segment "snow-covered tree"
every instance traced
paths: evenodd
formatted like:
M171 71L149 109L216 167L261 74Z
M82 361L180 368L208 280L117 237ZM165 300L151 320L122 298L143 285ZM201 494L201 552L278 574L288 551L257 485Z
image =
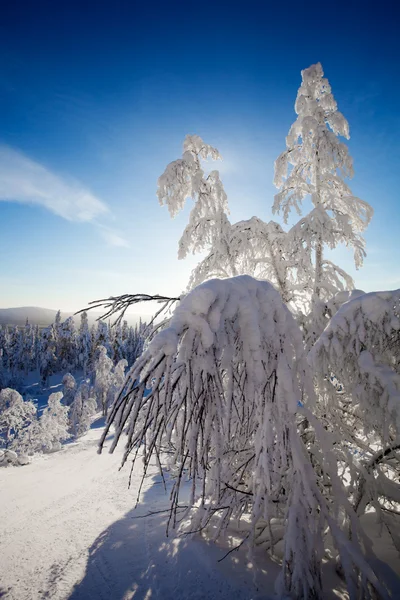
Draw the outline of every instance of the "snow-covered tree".
M188 290L213 277L228 277L245 274L271 281L277 286L286 302L293 300L293 290L305 285L303 272L298 268L299 260L286 251L286 234L280 226L273 221L266 223L257 217L231 224L228 218L228 206L227 197L217 171L213 171L206 177L201 165L201 160L206 158L221 159L218 150L204 143L199 136L187 136L184 143L184 153L182 158L169 164L158 182L158 196L161 205L166 204L173 218L184 206L186 199L191 198L195 203L190 215L189 222L180 240L178 258L185 258L190 252L195 253L206 250L207 254L193 271L189 282Z
M89 363L91 356L92 342L88 323L88 319L87 312L81 312L81 320L79 329L77 342L78 350L78 363L79 367L83 370L84 376L86 378Z
M107 353L110 352L111 346L108 326L106 322L102 321L98 321L97 326L94 333L93 348L92 350L93 354L97 352L102 345L106 349Z
M75 395L70 411L70 429L75 437L79 437L89 430L93 417L96 412L97 405L96 398L90 396L90 387L88 382L83 382L79 387Z
M230 276L237 274L235 259L231 254L229 240L231 226L227 216L228 209L227 198L218 171L214 170L206 176L202 168L201 161L210 157L214 160L222 159L218 150L207 144L198 135L187 135L184 141L182 158L170 163L158 180L158 187L157 194L161 205L167 205L170 214L173 218L184 207L186 200L190 198L194 201L194 205L190 213L189 222L180 240L178 258L184 258L190 252L194 253L201 252L210 246L217 246L219 251L224 254Z
M126 359L121 359L114 367L110 375L110 382L107 394L107 406L110 406L114 401L116 396L124 385L126 377L126 373L125 373L128 363Z
M109 394L109 390L112 383L112 377L113 363L107 354L107 349L101 345L98 348L98 356L94 365L94 372L95 376L94 383L94 390L96 395L98 406L102 411L104 416L106 415L108 406Z
M58 326L57 353L58 366L61 371L72 370L75 368L78 362L77 349L77 343L75 327L73 317L70 317Z
M64 395L60 392L49 395L48 404L40 418L39 422L40 428L40 441L42 450L50 452L61 449L61 442L66 440L70 437L69 430L69 422L68 417L69 407L62 404L61 400Z
M145 323L140 320L139 324L135 325L135 327L130 327L128 331L128 336L125 342L125 357L128 363L128 366L131 366L141 354L142 354L147 336L150 335L150 329Z
M35 368L35 330L33 326L29 324L28 319L24 329L21 333L22 337L21 344L22 344L21 361L21 366L26 377L28 372Z
M12 376L16 376L17 372L23 369L23 339L22 334L20 330L16 325L11 330L9 335L8 352L8 367Z
M66 406L70 406L74 400L75 395L76 391L76 381L74 377L71 373L66 373L62 379L63 391L63 401Z
M369 204L353 195L344 178L353 176L353 162L346 145L339 140L339 136L349 139L349 124L339 111L328 81L323 75L322 65L318 63L302 71L302 83L298 91L295 107L298 116L286 139L286 150L276 159L274 184L281 190L276 196L273 208L274 212L282 212L286 223L292 208L301 214L301 202L310 196L313 209L291 229L288 235L288 247L296 255L302 269L308 271L308 277L301 277L305 282L309 281L307 290L313 313L323 312L323 304L338 292L354 287L352 279L345 271L324 257L324 247L335 248L340 242L353 249L356 269L362 265L365 254L365 243L361 234L370 221L373 212ZM323 328L309 333L311 342L318 337ZM308 326L315 330L315 322Z
M112 335L112 339L111 343L112 349L112 359L115 364L126 357L126 346L123 339L122 334L122 328L120 324L117 324L111 331Z
M10 388L6 388L0 391L0 444L3 448L14 450L18 453L21 449L21 442L27 429L36 419L36 408L32 401L24 401L19 392Z
M240 521L245 513L250 522L250 541L255 543L259 527L270 532L270 550L276 542L271 533L272 523L278 521L282 527L284 552L277 590L297 598L323 597L321 578L325 529L329 530L339 553L349 587L358 588L365 598L373 598L372 588L385 592L363 554L363 534L338 477L330 437L311 412L314 405L312 378L305 362L301 331L273 285L244 276L223 280L211 280L197 287L185 297L175 311L167 328L156 335L148 348L131 369L128 382L112 407L101 444L105 439L112 422L116 427L116 435L109 451L114 450L123 433L128 433L123 462L132 454L134 460L142 453L144 479L153 454L159 463L162 449L169 448L169 464L176 476L171 495L172 523L175 523L181 484L184 476L191 479L190 505L198 508L190 513L192 530L203 529L213 518L218 532L228 527L232 519ZM308 419L314 433L313 453L308 452L298 428L298 416ZM351 543L339 528L343 514L347 516L351 533ZM362 573L360 580L354 581L354 571Z
M371 296L355 289L351 277L327 258L326 251L344 243L353 250L357 269L366 254L362 234L373 214L369 205L354 196L344 179L353 175L352 160L340 136L348 138L348 123L338 109L319 62L304 71L295 107L298 116L286 140L286 149L275 163L275 182L280 191L275 197L274 212L281 212L286 224L292 207L300 214L301 203L309 196L313 210L286 232L275 222L266 223L256 217L231 224L228 218L227 198L217 172L204 174L202 160L221 156L196 135L185 138L183 158L168 165L158 184L158 197L174 217L189 198L195 203L179 245L179 258L201 251L207 254L192 274L188 295L164 300L178 302L175 312L158 330L142 355L137 358L109 413L101 447L112 424L117 429L111 452L123 436L126 443L123 460L143 458L143 480L153 457L161 470L171 469L173 483L169 525L176 526L181 483L188 478L191 486L186 515L180 513L193 531L201 531L212 522L217 537L235 520L250 543L265 542L272 555L277 541L283 549L281 574L277 582L277 593L295 598L324 598L321 569L327 543L336 547L336 558L345 577L350 598L388 598L385 581L373 571L374 555L359 518L369 504L374 507L398 547L398 538L388 519L399 512L399 389L399 300L397 291ZM146 296L141 294L108 299L107 317ZM314 343L308 364L305 357ZM214 275L224 279L205 281Z
M39 357L39 367L42 385L46 386L51 375L56 372L57 364L57 358L56 354L57 350L57 346L56 333L54 325L52 325L44 330L42 334Z

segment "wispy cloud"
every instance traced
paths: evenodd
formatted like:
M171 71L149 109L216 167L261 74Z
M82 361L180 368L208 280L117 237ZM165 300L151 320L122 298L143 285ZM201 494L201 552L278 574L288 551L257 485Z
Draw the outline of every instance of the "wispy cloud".
M123 247L127 248L131 246L128 241L116 230L110 228L101 224L97 224L100 232L103 238L109 245L119 247Z
M32 160L23 154L7 146L0 145L0 201L11 201L23 203L40 205L69 221L89 222L110 211L108 206L78 182L70 182L53 173L40 164Z

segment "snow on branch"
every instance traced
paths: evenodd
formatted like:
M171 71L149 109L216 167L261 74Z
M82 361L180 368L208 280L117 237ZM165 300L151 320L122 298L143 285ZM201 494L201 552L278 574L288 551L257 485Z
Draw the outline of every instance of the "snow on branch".
M175 527L184 482L189 482L190 490L187 514L191 531L201 531L212 519L216 526L216 535L227 528L233 518L240 520L245 513L250 522L249 543L255 543L260 522L270 534L270 548L273 553L272 521L278 520L284 532L284 552L281 575L277 583L278 593L286 592L297 598L322 598L321 575L324 529L328 526L341 556L348 585L363 591L363 598L371 598L370 586L386 594L363 555L362 533L336 473L336 463L329 446L329 435L311 413L314 403L313 383L305 358L301 332L290 312L273 286L265 281L258 281L246 275L223 280L214 279L200 285L181 300L166 328L155 336L144 353L133 366L123 388L112 406L100 444L101 451L111 426L115 425L115 436L110 448L111 453L122 438L125 443L123 465L132 455L134 464L140 458L143 464L142 485L152 458L156 460L162 473L164 468L170 469L174 483L171 494L171 510L168 526ZM298 430L298 412L316 429L312 461ZM350 522L351 543L341 529L339 516L343 510ZM335 498L329 497L328 491L334 488Z
M343 392L351 399L352 409L362 415L362 424L366 433L375 433L384 444L393 438L397 439L400 433L400 290L382 292L375 292L362 295L344 303L332 319L310 353L309 360L316 374L320 374L319 383L321 391L325 389L328 406L334 407L336 395L332 393L332 386L328 374L333 373L343 387Z

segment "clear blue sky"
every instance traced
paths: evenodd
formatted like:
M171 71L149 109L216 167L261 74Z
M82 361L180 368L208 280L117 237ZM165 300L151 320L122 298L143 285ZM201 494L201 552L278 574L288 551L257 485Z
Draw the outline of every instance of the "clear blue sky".
M268 221L275 190L272 184L274 160L284 148L286 134L295 117L293 108L302 69L320 60L340 108L349 121L351 137L349 144L355 165L352 191L375 207L375 217L366 235L368 256L361 272L352 269L351 253L340 249L337 261L355 276L356 285L366 290L400 288L399 203L400 78L399 9L395 2L295 3L243 2L117 2L21 2L17 0L3 5L0 28L0 287L1 307L33 305L72 311L86 305L89 300L126 292L181 293L196 259L177 261L177 242L187 221L188 210L171 222L166 207L160 208L155 195L157 179L169 161L179 158L184 135L195 132L220 150L225 160L219 167L228 194L233 221L256 215Z

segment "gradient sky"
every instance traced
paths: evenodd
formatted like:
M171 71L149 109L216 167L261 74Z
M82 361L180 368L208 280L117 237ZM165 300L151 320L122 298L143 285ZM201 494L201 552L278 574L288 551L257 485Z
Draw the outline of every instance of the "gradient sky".
M356 286L366 290L400 288L399 224L400 54L398 37L400 10L395 2L296 3L244 2L100 2L15 2L2 6L0 34L0 307L36 306L73 311L100 297L135 292L180 294L198 258L177 261L177 242L186 224L190 206L172 222L165 207L159 207L155 193L157 180L168 162L179 157L185 134L194 132L219 149L225 160L218 167L228 194L233 222L256 215L268 221L272 216L274 160L284 148L285 137L295 117L293 106L303 69L320 60L340 108L350 123L350 151L354 159L355 176L350 185L355 194L371 203L376 213L366 235L368 255L362 270L355 272L350 251L337 250L336 261L355 277Z

